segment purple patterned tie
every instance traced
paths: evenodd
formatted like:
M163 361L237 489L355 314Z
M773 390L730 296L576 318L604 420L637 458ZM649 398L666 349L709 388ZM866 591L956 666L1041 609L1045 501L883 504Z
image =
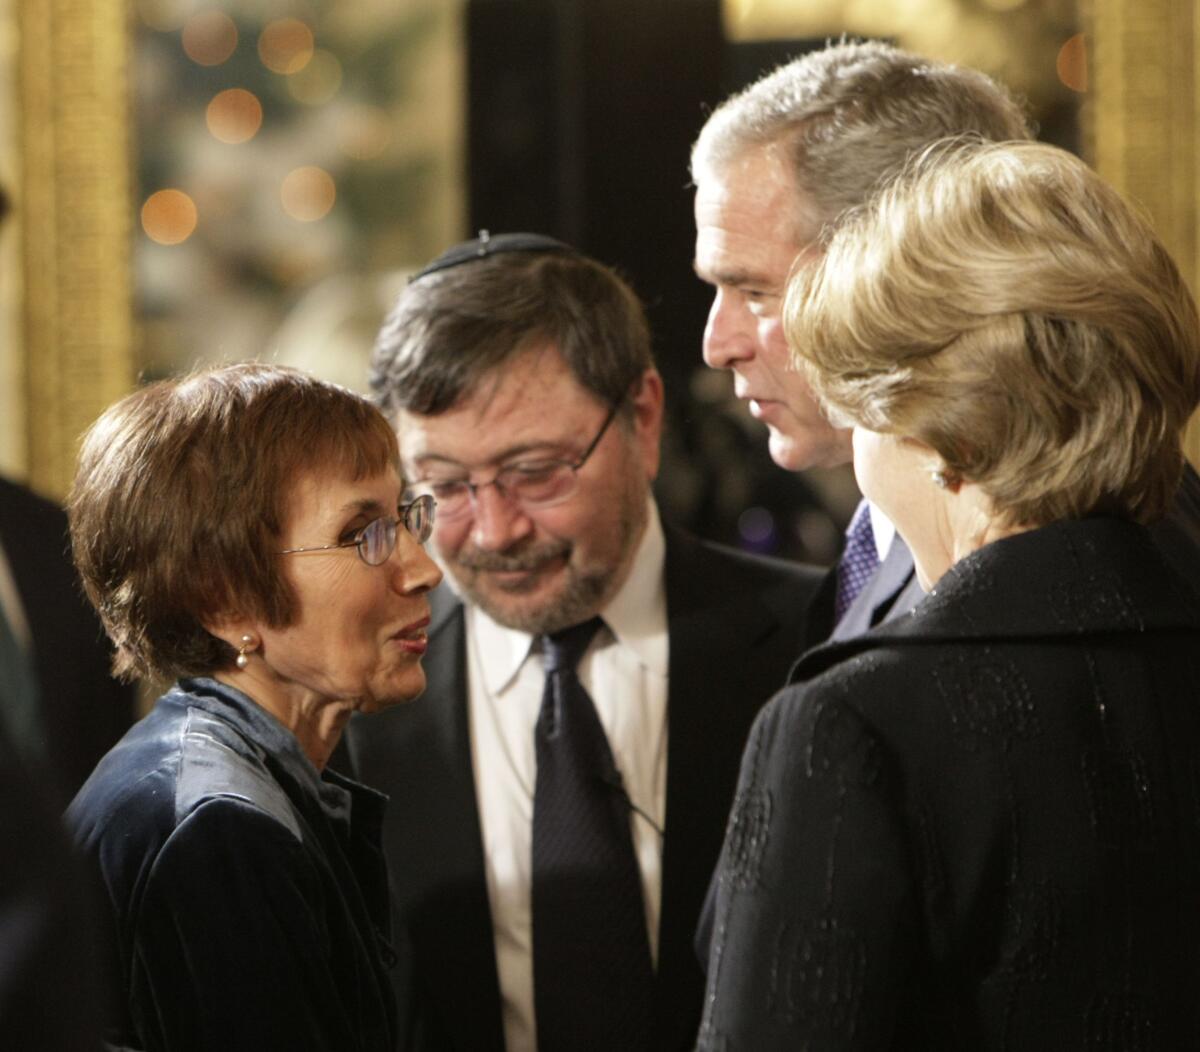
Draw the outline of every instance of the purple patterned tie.
M875 543L867 500L861 500L846 532L846 543L838 564L834 611L834 622L838 622L879 567L880 563Z
M539 1052L649 1052L654 982L638 866L633 846L628 807L606 735L592 701L575 670L602 620L596 619L541 639L547 683L535 730L536 772L532 828L532 928L535 1014Z

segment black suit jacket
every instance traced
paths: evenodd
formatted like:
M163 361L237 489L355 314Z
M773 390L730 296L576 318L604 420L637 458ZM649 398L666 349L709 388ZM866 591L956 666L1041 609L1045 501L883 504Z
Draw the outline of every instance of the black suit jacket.
M709 965L710 994L700 1049L865 1050L1163 1048L1200 1048L1200 810L1200 603L1144 529L1115 519L1059 523L988 545L955 565L916 609L859 638L814 649L796 668L792 685L765 708L750 737L720 870L716 933Z
M27 1052L98 1052L102 1030L102 976L97 925L87 908L90 889L71 854L59 818L59 808L41 781L28 770L0 727L0 889L0 1047Z
M804 616L821 577L817 571L739 554L668 530L665 575L669 639L667 788L654 1048L666 1051L692 1047L700 1013L703 977L691 945L696 919L720 847L745 736L760 705L782 682L804 639ZM377 716L353 720L346 736L346 755L357 777L391 796L383 837L391 871L401 962L397 969L398 994L412 1047L443 1052L502 1052L504 1045L499 991L468 733L465 628L462 606L444 586L436 595L425 666L429 685L419 700Z
M66 515L58 506L9 481L0 478L0 541L9 562L31 632L42 723L46 735L45 754L59 798L64 805L77 791L102 756L116 743L135 718L135 688L117 683L110 675L111 649L96 615L84 596L70 554Z

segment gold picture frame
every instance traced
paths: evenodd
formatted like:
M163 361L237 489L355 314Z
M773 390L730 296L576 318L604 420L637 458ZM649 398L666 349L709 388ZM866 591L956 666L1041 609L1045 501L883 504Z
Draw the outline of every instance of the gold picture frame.
M20 217L23 306L22 355L23 359L27 476L33 489L61 498L70 486L79 436L108 404L131 389L134 378L134 336L130 258L132 218L128 73L129 32L127 0L14 0L19 44L17 144L20 176L15 195Z
M20 172L15 193L19 215L23 325L16 374L23 384L25 474L33 488L60 498L69 487L78 437L106 405L132 388L137 366L131 263L133 220L129 72L131 41L129 0L12 0L18 38L16 151ZM1147 209L1194 290L1200 268L1200 237L1196 231L1200 168L1196 161L1197 78L1194 69L1200 25L1194 0L1092 0L1082 11L1091 61L1089 98L1084 114L1089 157L1102 174ZM1188 455L1200 461L1200 426L1194 423L1189 434Z

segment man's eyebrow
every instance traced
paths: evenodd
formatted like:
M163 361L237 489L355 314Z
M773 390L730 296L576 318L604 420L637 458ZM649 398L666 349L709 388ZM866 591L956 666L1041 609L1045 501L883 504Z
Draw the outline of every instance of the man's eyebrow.
M517 444L497 452L486 461L475 465L466 465L452 457L433 452L423 453L413 458L413 462L424 467L436 465L459 469L465 472L501 465L510 460L533 453L543 456L557 457L568 449L569 443L547 439Z
M734 288L754 287L759 288L768 288L771 284L764 275L754 273L745 269L727 269L705 270L701 268L697 261L693 261L693 268L696 275L700 280L708 284L726 286Z

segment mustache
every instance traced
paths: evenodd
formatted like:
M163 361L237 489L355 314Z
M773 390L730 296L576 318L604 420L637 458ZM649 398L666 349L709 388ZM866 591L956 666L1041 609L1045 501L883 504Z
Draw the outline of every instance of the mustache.
M570 555L571 545L565 541L547 541L533 544L517 552L493 552L476 549L459 551L454 561L466 569L488 572L520 572L534 570L548 562Z

